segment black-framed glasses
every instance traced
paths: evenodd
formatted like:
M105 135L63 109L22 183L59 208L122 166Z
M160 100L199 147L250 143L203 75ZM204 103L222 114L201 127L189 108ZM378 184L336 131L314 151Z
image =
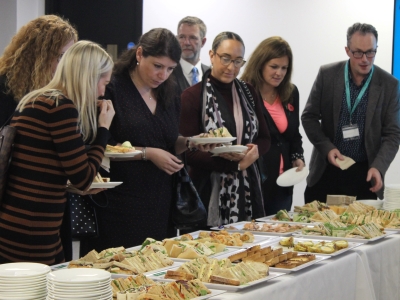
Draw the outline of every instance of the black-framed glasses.
M244 59L238 59L232 60L230 57L221 55L217 53L215 54L219 56L222 65L227 66L232 62L236 68L239 68L243 66L246 62Z
M350 51L353 55L354 58L362 58L364 54L365 54L367 58L371 58L375 57L377 50L370 50L365 52L361 51L352 51L350 48Z

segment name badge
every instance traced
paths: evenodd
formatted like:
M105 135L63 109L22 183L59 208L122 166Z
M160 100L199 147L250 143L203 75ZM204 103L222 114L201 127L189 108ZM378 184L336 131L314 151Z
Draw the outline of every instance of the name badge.
M347 125L342 127L343 137L343 139L344 141L355 140L360 138L359 129L357 124L353 124L351 125Z

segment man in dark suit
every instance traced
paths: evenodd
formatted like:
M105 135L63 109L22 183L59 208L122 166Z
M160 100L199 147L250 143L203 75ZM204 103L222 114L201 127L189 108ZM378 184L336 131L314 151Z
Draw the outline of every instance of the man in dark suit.
M377 50L378 33L372 25L356 23L348 29L346 50L349 60L326 65L321 67L310 94L301 118L304 129L309 139L314 146L310 163L310 173L307 179L307 187L305 191L305 203L315 200L326 201L327 194L356 196L357 200L383 198L383 179L386 172L398 151L400 139L399 112L399 83L397 79L374 64L374 60ZM338 162L342 161L348 156L356 162L345 170L340 169Z
M172 75L175 76L179 86L179 94L187 88L200 81L201 81L203 73L210 68L200 62L200 52L206 41L206 33L207 29L206 26L202 20L196 17L188 16L181 20L178 25L178 33L177 37L181 46L182 51L180 63L175 69Z

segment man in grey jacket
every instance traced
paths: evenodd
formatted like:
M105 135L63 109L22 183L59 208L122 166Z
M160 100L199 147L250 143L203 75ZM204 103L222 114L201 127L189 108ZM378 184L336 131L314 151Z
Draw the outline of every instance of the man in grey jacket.
M307 187L304 194L306 203L316 200L325 202L327 194L355 196L359 199L376 199L377 194L382 200L384 191L383 179L386 172L398 151L400 139L399 110L399 83L397 79L374 64L377 47L378 33L372 25L356 23L347 30L347 47L345 47L349 60L326 65L321 67L313 86L301 118L304 129L309 139L314 146L310 163L310 173L307 179ZM347 156L356 162L345 171L340 168L338 162L343 161Z

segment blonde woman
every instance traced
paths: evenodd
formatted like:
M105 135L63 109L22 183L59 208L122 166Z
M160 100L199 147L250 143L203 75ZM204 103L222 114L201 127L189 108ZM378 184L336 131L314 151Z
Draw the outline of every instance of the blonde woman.
M24 261L39 262L51 265L64 261L63 249L58 235L64 212L67 179L80 190L87 190L98 171L109 135L108 129L114 116L114 110L110 100L97 101L98 97L104 96L105 87L110 80L113 65L112 58L97 44L87 41L80 41L73 45L63 56L53 78L48 85L27 95L19 102L16 113L11 121L11 126L18 128L5 196L0 208L0 263L15 261ZM84 143L90 143L92 147L86 152Z
M10 43L5 49L3 54L0 58L0 126L6 122L15 110L18 103L28 92L41 88L50 82L54 74L59 61L65 51L78 40L78 36L77 32L69 22L55 15L46 15L37 18L31 21L22 27L12 39Z

